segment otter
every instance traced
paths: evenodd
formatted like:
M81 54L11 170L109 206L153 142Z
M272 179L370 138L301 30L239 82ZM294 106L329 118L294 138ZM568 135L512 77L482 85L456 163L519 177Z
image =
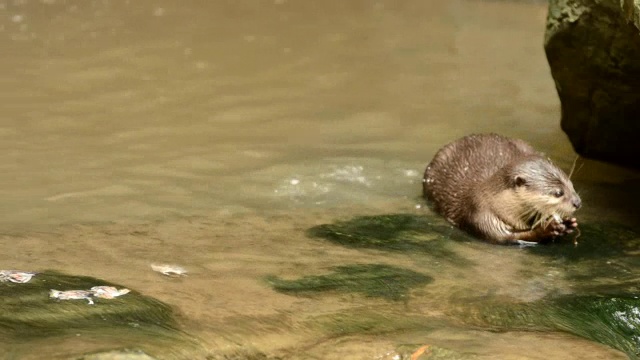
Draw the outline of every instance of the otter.
M504 244L521 244L545 242L571 232L578 227L576 218L570 216L581 206L581 200L568 176L544 155L522 140L509 138L496 134L475 134L464 137L446 145L438 151L425 170L423 181L423 195L429 200L433 209L454 225L474 235L493 243Z

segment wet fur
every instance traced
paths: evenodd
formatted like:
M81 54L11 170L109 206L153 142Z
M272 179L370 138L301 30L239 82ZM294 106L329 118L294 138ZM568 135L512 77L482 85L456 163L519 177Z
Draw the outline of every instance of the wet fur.
M455 225L489 241L499 243L510 243L519 240L539 242L569 231L576 226L575 219L568 219L580 205L580 199L567 175L543 155L521 140L508 138L495 134L469 135L449 144L438 151L425 171L423 186L424 195L431 203L433 209ZM553 194L561 189L565 195L558 197Z

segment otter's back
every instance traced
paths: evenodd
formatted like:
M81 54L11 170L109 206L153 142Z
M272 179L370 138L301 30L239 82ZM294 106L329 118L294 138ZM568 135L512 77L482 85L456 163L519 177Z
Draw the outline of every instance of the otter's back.
M450 221L458 224L462 217L469 214L470 198L472 193L477 187L503 167L522 156L537 153L532 147L523 141L515 139L511 139L495 134L480 134L467 136L450 143L439 150L425 171L423 183L423 193L432 203L435 210L444 216Z

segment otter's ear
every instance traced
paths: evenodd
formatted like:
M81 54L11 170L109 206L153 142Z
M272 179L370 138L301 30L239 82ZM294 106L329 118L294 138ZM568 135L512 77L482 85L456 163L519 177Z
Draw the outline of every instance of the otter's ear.
M516 187L518 187L522 186L526 184L526 181L524 177L517 175L516 175L513 180Z

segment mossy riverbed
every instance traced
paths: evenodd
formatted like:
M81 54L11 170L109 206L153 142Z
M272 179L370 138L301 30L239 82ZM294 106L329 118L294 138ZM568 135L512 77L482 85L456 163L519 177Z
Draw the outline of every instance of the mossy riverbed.
M183 347L190 343L187 336L178 329L171 307L157 300L134 291L112 299L107 299L94 297L91 304L85 299L61 300L49 298L50 289L62 290L87 290L95 286L113 286L120 289L125 287L92 277L69 275L51 271L39 272L27 283L0 282L0 334L9 341L18 344L39 339L56 337L60 338L73 337L85 339L90 342L97 339L119 338L119 348L123 345L138 349L149 349L154 353L166 351L176 345ZM135 356L142 356L140 351Z
M274 297L263 302L276 311L277 316L246 313L246 321L269 324L268 331L258 333L249 323L247 331L233 339L239 347L199 349L195 352L211 359L294 359L304 347L343 339L363 343L375 339L384 341L404 357L422 344L431 344L432 353L419 358L474 358L475 350L463 353L451 343L427 342L431 334L447 331L458 337L472 330L490 334L517 332L551 334L566 333L622 351L631 358L639 358L640 341L640 302L637 296L640 286L637 259L639 236L635 230L609 223L587 222L582 224L577 246L569 238L547 245L529 248L494 246L474 239L447 224L440 218L422 214L387 214L378 216L362 216L310 228L300 242L315 245L308 251L345 255L332 262L322 261L296 274L248 278L254 290ZM180 331L173 308L169 305L135 291L113 299L94 298L94 306L83 300L58 300L49 298L49 290L86 290L98 285L128 287L95 278L43 271L25 284L0 283L0 332L10 349L22 346L15 354L34 344L58 343L42 339L74 339L72 344L65 344L65 354L98 359L120 356L135 358L180 358L200 341ZM264 346L250 348L242 336L260 336L272 334L275 329L283 332L304 330L312 335L305 344L281 351ZM504 294L504 290L527 289L516 285L532 280L550 288L539 297L523 299ZM517 271L482 283L484 271L503 268ZM562 278L557 284L545 282L550 268ZM226 330L237 329L222 316L219 323L210 323ZM289 303L295 310L280 306ZM332 304L330 308L322 308L322 304ZM74 348L87 343L91 346ZM282 301L283 294L290 301Z
M447 243L451 241L463 242L473 240L468 235L437 218L412 214L386 214L388 215L366 216L356 217L350 220L316 226L309 229L306 234L312 238L323 239L335 244L351 248L368 249L391 252L424 253L446 260L454 261L460 265L467 264L466 260L451 250Z
M269 277L268 281L275 290L280 292L298 294L306 294L333 291L344 293L358 293L370 297L378 297L390 300L399 300L406 296L411 288L431 283L432 278L414 271L384 264L353 264L333 268L331 273L323 275L311 275L293 280L285 280L275 277Z
M565 268L567 279L573 281L574 291L569 294L551 294L537 301L525 303L502 301L498 298L475 299L464 306L465 310L460 312L452 311L452 315L471 325L494 331L522 330L567 332L624 351L630 358L640 358L640 314L638 257L640 235L633 230L616 224L592 222L581 226L581 234L576 245L569 239L560 239L555 243L524 249L514 249L528 252L532 256L546 258L545 262ZM350 220L316 226L308 230L307 234L312 238L325 240L345 247L396 253L427 254L443 261L453 262L458 266L471 266L473 264L455 251L452 242L475 241L436 218L410 214L391 214L387 215L357 217ZM323 275L306 275L294 280L270 279L270 283L277 291L306 294L328 291L350 292L393 299L401 298L411 288L427 286L439 278L411 270L371 265L346 265L332 269L331 273ZM341 328L362 329L362 316L352 317L360 320L350 327L343 324L348 317L341 316ZM385 274L391 279L398 275L401 280L394 279L398 286L392 290L386 287ZM376 327L369 323L376 320L368 316L368 327ZM407 321L409 325L416 326L415 321Z

